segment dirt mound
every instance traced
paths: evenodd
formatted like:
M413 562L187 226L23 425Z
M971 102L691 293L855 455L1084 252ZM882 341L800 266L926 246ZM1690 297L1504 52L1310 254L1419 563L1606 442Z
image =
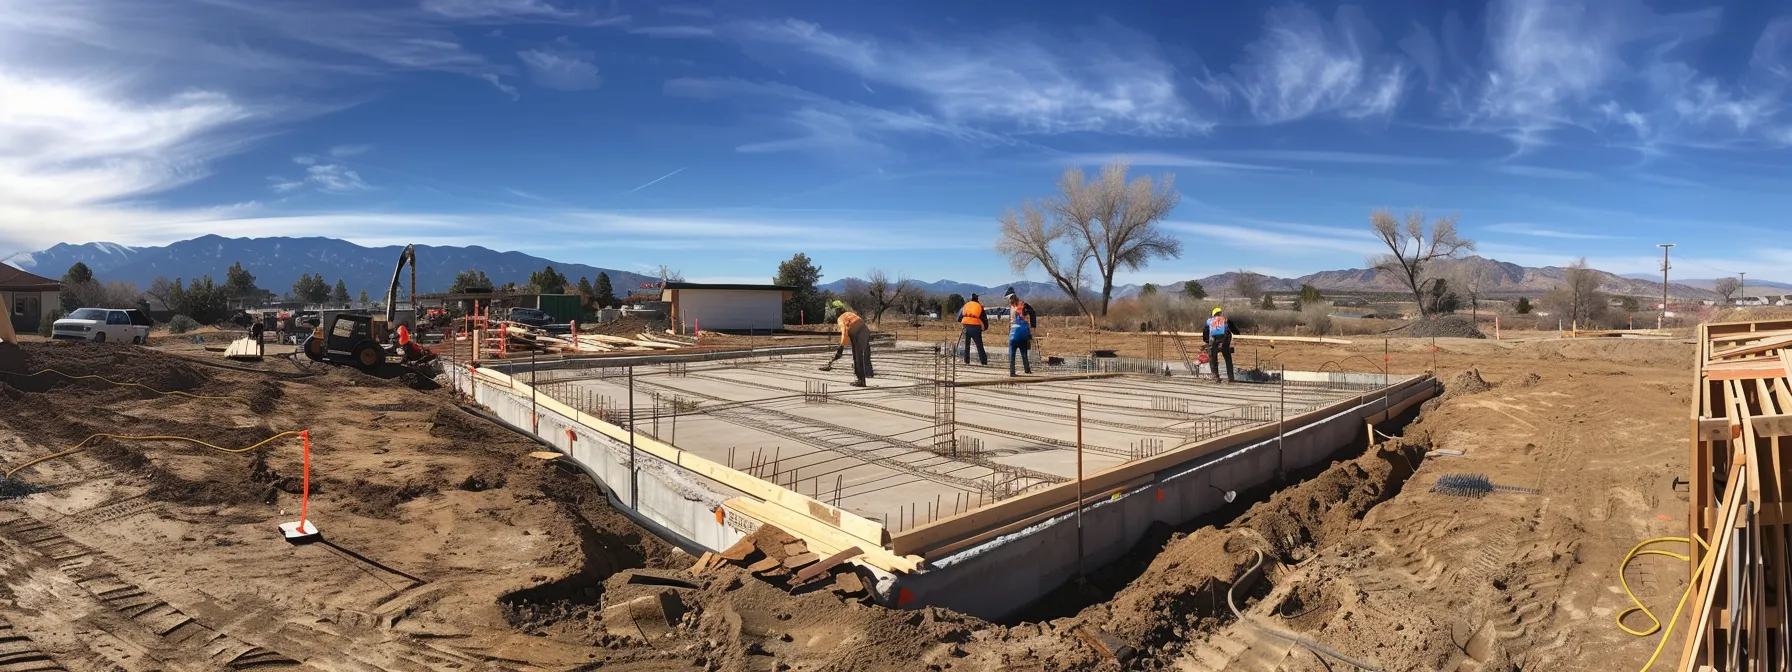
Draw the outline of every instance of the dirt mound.
M637 317L623 317L614 321L603 324L579 324L579 330L580 334L597 334L622 337L635 337L651 328L651 323L647 320Z
M1446 385L1445 398L1450 398L1481 393L1493 389L1493 386L1484 380L1476 368L1471 368L1461 372L1451 382Z
M160 392L195 390L211 380L210 375L177 356L128 344L79 342L22 343L23 356L22 374L16 375L0 375L3 384L25 391L42 392L71 385L84 385L97 389L109 386L103 381L77 378L81 376L99 376L115 381L142 385Z
M1457 315L1443 315L1426 319L1422 319L1399 329L1389 332L1393 335L1418 338L1466 338L1483 339L1487 338L1468 317Z
M1102 573L1124 569L1127 563L1146 563L1122 589L1082 610L1074 620L1084 627L1096 628L1138 648L1146 670L1172 663L1183 644L1231 617L1225 596L1258 550L1287 563L1349 535L1367 510L1397 495L1422 458L1424 447L1392 442L1353 459L1337 462L1311 479L1275 493L1223 527L1202 527L1186 535L1178 533L1146 539L1129 557L1091 576L1090 585L1108 580ZM1087 647L1080 647L1079 667L1096 663ZM1238 598L1266 593L1261 585L1239 591ZM1322 597L1309 596L1309 601L1322 602Z

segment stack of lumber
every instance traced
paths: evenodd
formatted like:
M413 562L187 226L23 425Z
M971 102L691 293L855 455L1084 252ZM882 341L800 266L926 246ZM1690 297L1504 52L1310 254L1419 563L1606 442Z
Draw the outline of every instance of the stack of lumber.
M701 576L724 564L736 564L764 579L783 582L793 588L829 580L834 591L848 597L867 595L867 587L862 577L848 567L848 563L864 553L856 546L834 552L825 556L812 549L807 542L773 525L763 524L755 531L720 553L705 552L690 569L693 574Z
M1792 448L1792 321L1702 324L1696 340L1699 350L1692 422L1689 528L1697 541L1690 546L1689 630L1678 669L1727 671L1783 669L1792 657L1792 515L1792 457L1781 448Z
M249 361L262 360L262 355L261 349L254 338L245 337L233 341L224 352L224 357L235 360Z

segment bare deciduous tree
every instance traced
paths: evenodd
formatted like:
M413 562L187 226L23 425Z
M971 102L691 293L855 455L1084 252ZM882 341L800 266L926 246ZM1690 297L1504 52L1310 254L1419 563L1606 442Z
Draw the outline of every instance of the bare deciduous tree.
M1477 263L1477 259L1456 263L1448 275L1449 279L1448 284L1454 291L1466 296L1471 305L1471 311L1478 316L1478 300L1486 291L1491 282L1491 274L1485 262Z
M1263 276L1254 272L1241 269L1234 274L1232 283L1234 291L1238 293L1241 297L1253 301L1257 300L1264 294L1263 283Z
M846 282L846 295L849 304L866 309L869 319L875 323L880 323L883 314L918 291L912 280L906 276L900 276L892 281L886 272L880 269L873 269L868 271L864 280L853 279Z
M1607 298L1598 291L1601 280L1599 273L1589 267L1583 257L1565 268L1563 285L1545 296L1545 302L1558 312L1563 313L1575 325L1584 325L1601 316L1607 310Z
M1427 235L1424 213L1419 210L1411 211L1402 222L1386 210L1377 209L1371 215L1371 225L1377 237L1389 247L1390 253L1371 257L1367 263L1377 271L1393 274L1406 284L1419 304L1422 315L1429 315L1431 311L1424 300L1428 286L1439 279L1427 275L1427 268L1435 261L1454 258L1466 251L1474 251L1475 241L1459 237L1456 230L1457 215L1451 215L1434 220Z
M1087 314L1093 314L1081 293L1085 268L1093 261L1095 276L1100 280L1100 314L1105 315L1112 297L1114 276L1119 270L1138 271L1157 258L1178 258L1181 253L1181 242L1156 226L1181 200L1168 174L1155 183L1150 177L1127 179L1128 163L1118 160L1103 167L1096 177L1088 180L1080 168L1067 169L1058 180L1058 195L1040 203L1024 203L1019 211L1009 210L1001 216L1001 236L996 247L1019 273L1036 264Z
M1722 297L1724 303L1730 303L1733 297L1740 287L1740 282L1737 278L1726 277L1715 280L1714 290Z

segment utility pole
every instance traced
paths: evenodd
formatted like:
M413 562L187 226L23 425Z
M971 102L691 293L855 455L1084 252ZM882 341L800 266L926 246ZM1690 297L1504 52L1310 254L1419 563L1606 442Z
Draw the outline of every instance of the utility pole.
M1739 272L1739 293L1741 298L1739 303L1746 303L1747 296L1746 291L1746 272Z
M1669 249L1676 244L1658 244L1664 251L1664 256L1662 266L1663 277L1661 310L1658 319L1658 329L1665 327L1665 315L1667 311L1668 303L1668 272L1670 268L1669 259Z

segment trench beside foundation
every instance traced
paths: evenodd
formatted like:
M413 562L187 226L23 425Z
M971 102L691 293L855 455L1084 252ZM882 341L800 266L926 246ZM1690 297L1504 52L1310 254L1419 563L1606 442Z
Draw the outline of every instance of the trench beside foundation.
M550 369L521 362L449 367L453 385L502 419L562 451L600 482L617 506L669 540L695 552L724 549L763 522L778 525L822 548L861 546L860 569L874 580L880 600L894 607L940 606L991 619L1011 614L1072 578L1126 554L1153 522L1179 524L1219 508L1224 491L1248 490L1366 440L1365 423L1387 422L1438 392L1433 377L1331 372L1285 372L1285 381L1220 385L1189 378L1181 365L1128 363L1137 373L1103 372L1101 360L1035 369L1036 376L1012 380L999 357L988 367L948 364L931 345L905 344L874 349L875 374L867 388L850 387L850 360L843 358L831 373L816 370L833 349L798 348L685 358L663 355L639 362L555 361ZM1075 520L1079 396L1084 498L1080 533ZM628 425L631 380L636 450L629 449Z

